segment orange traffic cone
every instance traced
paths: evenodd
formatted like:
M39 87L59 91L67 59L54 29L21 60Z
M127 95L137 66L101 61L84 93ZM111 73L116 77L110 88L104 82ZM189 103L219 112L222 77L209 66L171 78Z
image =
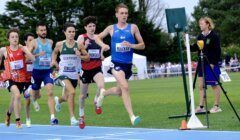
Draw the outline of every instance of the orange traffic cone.
M182 120L181 125L179 129L182 130L188 130L187 125L187 124L186 120Z

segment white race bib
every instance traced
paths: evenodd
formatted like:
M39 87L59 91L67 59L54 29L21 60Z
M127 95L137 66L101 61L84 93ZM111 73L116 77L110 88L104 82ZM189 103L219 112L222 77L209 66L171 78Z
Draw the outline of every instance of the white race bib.
M129 52L130 50L130 48L122 45L122 43L116 43L116 52Z
M51 58L42 57L38 58L41 59L39 61L39 65L42 66L50 66L51 60Z
M27 64L27 72L32 72L33 70L33 64Z
M63 72L76 72L76 67L74 66L64 66L63 68Z
M10 66L12 70L18 70L23 68L23 60L18 60L10 62Z
M98 49L89 49L88 52L90 56L90 58L100 58L100 50Z

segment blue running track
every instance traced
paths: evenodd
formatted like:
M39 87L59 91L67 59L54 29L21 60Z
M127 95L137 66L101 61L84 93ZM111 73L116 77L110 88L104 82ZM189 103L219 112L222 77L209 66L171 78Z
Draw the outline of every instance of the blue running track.
M0 124L0 140L99 140L157 140L240 140L240 132L234 131L218 131L196 130L190 130L158 129L136 128L109 127L104 127L86 126L85 129L80 129L76 126L64 126L58 125L60 126L40 125L34 125L30 128L26 128L24 124L22 129L17 129L14 124L7 128L4 124Z

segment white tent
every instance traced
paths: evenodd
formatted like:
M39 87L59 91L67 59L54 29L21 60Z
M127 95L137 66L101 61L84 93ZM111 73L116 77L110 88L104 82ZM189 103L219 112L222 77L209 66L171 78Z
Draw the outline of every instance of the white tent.
M134 53L133 56L133 63L137 68L137 73L138 79L144 79L148 78L147 71L147 61L146 56L141 55L137 54ZM114 77L108 73L106 72L109 70L111 61L111 56L110 56L106 58L105 58L102 64L102 69L104 76L106 82L113 81L115 81ZM132 79L132 78L133 77L129 78Z

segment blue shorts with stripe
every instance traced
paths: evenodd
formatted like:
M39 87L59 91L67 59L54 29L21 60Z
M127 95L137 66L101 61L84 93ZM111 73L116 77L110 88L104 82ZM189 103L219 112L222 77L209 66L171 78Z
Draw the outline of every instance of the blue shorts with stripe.
M129 79L131 77L132 73L132 64L127 64L115 62L112 61L112 64L110 64L110 70L109 68L108 73L112 74L112 69L113 69L117 71L118 71L122 70L125 74L125 79Z
M37 69L33 69L32 74L32 89L35 90L39 90L41 87L42 82L44 82L44 85L49 84L47 83L53 84L54 82L53 78L52 71L51 69L42 69L44 70Z

